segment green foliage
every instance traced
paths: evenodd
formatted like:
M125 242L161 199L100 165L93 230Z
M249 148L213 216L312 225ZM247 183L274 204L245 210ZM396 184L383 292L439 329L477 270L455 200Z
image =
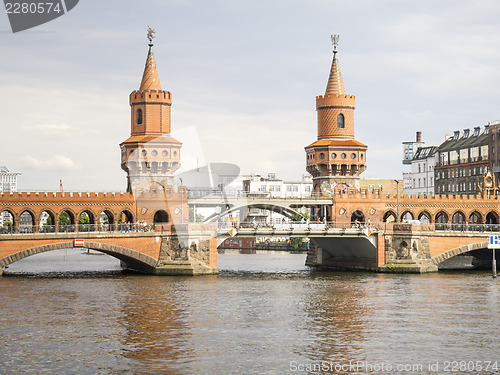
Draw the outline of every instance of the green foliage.
M4 227L13 226L13 222L11 221L5 221L3 224Z
M191 207L189 209L189 222L193 223L194 222L201 222L204 220L204 216L198 213L196 215L196 219L195 221L194 209L195 208Z
M290 237L290 242L291 246L295 249L297 249L301 247L305 239L304 237L292 237L291 239Z
M79 222L79 224L88 224L90 223L90 219L88 215L84 214L83 213L80 217Z
M60 225L70 225L71 223L71 219L68 213L67 212L62 212L59 218L60 220Z

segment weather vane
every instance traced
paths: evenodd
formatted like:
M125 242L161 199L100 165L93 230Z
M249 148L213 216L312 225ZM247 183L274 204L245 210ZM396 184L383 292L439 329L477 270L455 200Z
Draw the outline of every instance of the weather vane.
M147 37L149 40L150 44L152 44L152 41L155 36L153 35L156 33L155 29L152 29L152 28L148 26L147 31Z
M336 54L337 52L337 47L339 40L339 35L331 35L331 40L334 47L333 53Z

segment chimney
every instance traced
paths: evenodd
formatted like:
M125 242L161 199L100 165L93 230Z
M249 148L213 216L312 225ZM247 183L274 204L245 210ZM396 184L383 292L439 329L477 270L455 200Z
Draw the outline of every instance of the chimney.
M421 142L421 131L417 131L416 134L416 142L419 143Z

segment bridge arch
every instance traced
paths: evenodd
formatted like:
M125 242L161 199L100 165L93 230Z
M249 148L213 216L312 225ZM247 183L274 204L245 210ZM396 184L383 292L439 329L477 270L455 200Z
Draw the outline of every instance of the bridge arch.
M489 224L498 224L499 222L499 217L497 212L493 211L489 211L487 215L486 216L486 223Z
M417 218L421 223L426 224L430 224L432 221L432 216L429 211L425 210L423 210L419 212Z
M95 217L96 219L96 216L94 212L90 209L88 208L86 208L79 211L78 216L78 223L82 225L81 221L85 221L85 219L82 220L83 217L87 216L89 221L88 225L89 224L95 224L96 222Z
M168 223L169 221L169 214L164 210L157 210L154 215L153 223Z
M44 208L40 213L38 219L39 227L39 231L44 233L51 232L55 232L55 227L56 221L55 219L56 215L53 210L52 210L48 208Z
M35 226L37 222L36 220L36 216L33 210L29 208L25 208L22 212L19 213L19 219L18 217L19 227L20 231L27 231L31 232Z
M351 215L351 223L354 223L356 220L361 223L364 223L366 220L365 216L362 210L358 209L355 210L354 209Z
M16 227L17 226L16 217L14 211L8 208L0 211L0 215L4 215L4 213L8 213L10 216L10 221L12 221L12 226Z
M157 260L150 256L131 249L111 244L88 241L85 241L85 248L96 250L114 257L126 263L131 267L140 271L150 272L157 266ZM65 249L70 248L74 248L74 241L69 242L62 242L49 244L38 246L23 250L0 259L0 267L5 267L26 257L53 250Z
M403 222L414 219L414 213L409 210L404 210L400 217L400 221Z
M98 218L98 222L101 224L106 224L113 225L115 222L115 216L113 212L109 208L105 208L99 212Z
M483 221L483 215L477 210L470 213L468 220L470 224L481 224Z
M396 220L396 213L392 210L387 210L383 215L383 222L395 222Z
M290 218L294 216L301 218L306 218L299 211L286 206L284 206L273 204L265 204L267 205L259 204L240 204L242 205L237 205L228 208L224 211L210 215L204 221L204 223L210 223L217 222L219 218L223 217L226 215L234 213L244 208L255 208L264 209L280 214L284 215Z
M449 216L447 212L440 210L435 216L435 223L439 223L441 224L448 223Z
M76 216L74 211L68 208L65 208L59 212L57 216L57 221L59 225L74 225L75 223L75 218Z
M484 249L487 248L488 244L487 242L481 242L479 243L471 244L458 247L447 251L431 259L432 262L436 265L438 265L446 260L458 255L466 253L471 251Z

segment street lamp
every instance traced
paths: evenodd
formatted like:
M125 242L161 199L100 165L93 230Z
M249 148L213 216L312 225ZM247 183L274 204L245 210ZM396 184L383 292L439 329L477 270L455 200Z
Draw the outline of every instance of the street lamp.
M396 189L397 205L397 214L396 223L399 223L399 180L395 179L396 184L397 188Z
M183 181L181 177L179 177L180 182L180 186L179 187L181 191L181 206L180 210L181 216L181 224L183 224L183 191L182 187Z

